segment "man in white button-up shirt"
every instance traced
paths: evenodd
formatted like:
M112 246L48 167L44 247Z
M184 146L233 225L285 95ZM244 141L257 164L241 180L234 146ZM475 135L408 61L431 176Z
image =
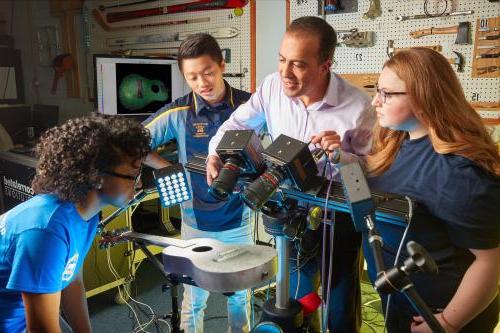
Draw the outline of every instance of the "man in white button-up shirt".
M347 163L357 160L359 155L365 155L370 151L371 129L375 120L375 113L371 110L369 97L345 81L330 70L336 42L336 33L324 20L316 17L302 17L292 22L288 28L281 44L279 67L278 72L267 76L247 103L240 106L220 128L209 144L209 156L207 162L207 181L209 185L217 175L222 164L215 150L225 131L237 129L253 129L257 132L265 125L273 141L282 133L304 142L311 142L311 150L315 144L332 153L340 150L339 163ZM359 331L359 297L358 258L361 235L356 233L347 214L336 214L332 284L329 308L328 324L330 331L351 333ZM297 291L297 273L291 275L291 295L300 298L317 289L321 257L318 248L318 254L300 269L300 287ZM318 165L318 170L323 170L324 158ZM319 239L320 235L315 235L315 244L320 244Z

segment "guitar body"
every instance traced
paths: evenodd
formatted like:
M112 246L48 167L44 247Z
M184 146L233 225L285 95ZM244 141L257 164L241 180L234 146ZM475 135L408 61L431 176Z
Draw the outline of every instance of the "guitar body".
M164 83L159 80L150 80L138 74L130 74L123 78L119 86L118 95L120 103L127 109L132 111L140 109L155 101L159 101L163 102L167 100L169 95Z
M165 272L190 277L199 287L212 292L232 292L252 288L267 282L277 274L277 251L269 246L228 244L213 239L203 238L198 238L187 240L182 240L128 231L108 231L101 234L100 247L103 248L114 245L127 240L145 244L151 244L166 248L162 252L162 259Z
M273 248L259 245L228 245L213 239L193 239L194 244L184 248L169 246L162 251L162 255L165 271L171 273L186 275L193 279L198 286L206 290L214 292L232 292L251 288L264 283L276 275L277 271L277 253Z

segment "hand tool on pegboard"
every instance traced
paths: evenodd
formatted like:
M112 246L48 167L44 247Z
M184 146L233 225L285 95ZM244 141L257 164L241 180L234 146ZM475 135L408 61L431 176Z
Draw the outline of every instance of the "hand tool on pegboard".
M447 58L448 62L456 67L458 73L459 72L463 72L465 60L462 54L456 51L453 51L454 55L452 58ZM394 45L394 41L392 40L388 40L387 53L389 57L392 57L397 52L411 49L413 47L407 48L395 48ZM441 52L442 50L442 46L440 45L434 45L430 46L414 46L417 47L428 48L433 50L437 52Z
M457 11L445 13L441 14L443 15L435 16L424 14L413 15L407 16L397 16L396 19L398 21L402 21L420 19L426 19L440 17L445 17L462 16L475 14L473 10L469 10L465 11Z
M381 16L382 10L381 12L381 7L380 0L370 0L370 4L369 8L367 12L363 14L363 18L368 19L374 19L377 17Z
M396 52L410 49L415 47L398 48L394 47L394 40L388 40L388 43L386 51L387 51L387 55L390 57L392 57ZM437 52L441 52L442 50L442 46L440 45L432 45L428 46L414 46L417 47L428 48L433 50Z
M325 14L329 14L334 13L341 9L341 1L339 0L323 0L323 9L325 13Z
M413 38L420 38L425 36L441 34L457 34L456 41L455 39L455 44L465 45L466 44L470 44L470 22L460 22L457 26L441 27L433 27L415 31L410 32L410 36Z
M51 15L60 18L60 28L62 44L62 51L66 54L71 54L74 61L71 70L65 70L64 73L66 84L66 96L73 98L81 98L80 73L80 62L81 64L80 51L81 48L79 35L77 31L76 23L79 22L75 17L82 12L83 6L83 1L49 1Z
M122 8L124 7L137 5L152 2L158 2L158 0L140 0L142 1L128 2L124 3L120 2L118 4L114 5L110 5L106 6L104 5L100 5L99 8L100 11L104 11L109 9L118 8Z
M457 72L463 72L464 66L464 58L462 54L456 51L453 51L454 55L455 56L451 58L447 58L448 62L456 67Z
M113 12L106 14L107 23L112 23L141 18L178 13L212 10L243 8L248 2L248 0L201 0L182 4L159 7L119 12Z
M51 94L55 95L57 91L58 83L59 79L62 78L67 71L71 71L75 65L75 60L71 54L65 53L67 54L62 54L55 57L52 62L54 73L51 90Z
M360 32L355 28L350 30L349 29L349 33L342 35L340 39L339 45L344 45L348 47L357 47L355 48L369 47L373 46L375 42L375 32L371 31L366 31ZM336 31L341 33L347 30Z
M491 17L489 18L478 18L476 25L476 29L474 45L474 53L472 65L472 78L500 78L500 72L498 69L500 66L500 41L499 37L500 25L500 17Z
M479 27L478 30L480 32L489 32L500 31L500 27Z
M133 24L124 26L122 25L118 26L114 26L107 23L105 18L101 12L101 11L93 8L92 13L97 23L106 31L117 31L139 29L143 29L156 27L161 26L179 25L188 24L205 23L210 22L210 17L204 17L188 19L180 20L167 21L151 23L141 24Z
M207 33L218 39L234 38L239 35L239 29L232 27L223 27L219 28L207 29L203 30L189 31L174 33L152 34L128 37L128 36L108 38L106 41L108 47L128 45L147 44L182 41L186 39L191 35L198 33Z
M500 58L500 53L488 53L484 54L481 54L476 56L475 58L478 59L493 59Z
M493 73L499 71L500 71L500 66L486 66L484 67L480 67L476 69L476 74L479 75L484 75L489 73Z
M146 56L154 56L159 57L157 56L165 57L177 55L179 47L165 47L153 48L147 47L149 48L133 48L118 50L111 51L110 53L114 55L123 56L131 56L135 55ZM171 50L173 51L166 51Z
M500 34L496 34L498 35L494 35L482 36L477 39L479 40L495 40L500 39Z
M358 4L359 0L318 0L318 16L334 15L338 15L350 13L358 13Z

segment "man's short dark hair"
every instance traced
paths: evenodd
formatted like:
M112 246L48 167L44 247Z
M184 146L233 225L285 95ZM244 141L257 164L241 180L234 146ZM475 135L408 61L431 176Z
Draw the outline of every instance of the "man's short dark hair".
M181 43L178 54L177 58L180 71L182 72L182 63L184 59L188 59L197 58L206 55L210 56L211 59L218 64L221 64L223 59L222 52L218 43L214 37L209 34L205 33L198 33L188 37L188 38Z
M54 127L46 131L42 136L35 150L38 158L38 165L32 185L35 193L50 193L55 195L61 200L76 203L84 202L88 193L93 190L98 188L100 181L99 177L106 171L112 171L118 165L125 162L125 158L131 161L142 159L150 152L150 143L151 137L148 130L134 120L119 116L113 116L98 114L94 114L90 116L72 119L59 126Z
M322 18L310 16L303 16L291 22L286 31L288 33L307 33L319 37L319 59L321 63L327 60L332 60L337 42L337 38L335 30Z

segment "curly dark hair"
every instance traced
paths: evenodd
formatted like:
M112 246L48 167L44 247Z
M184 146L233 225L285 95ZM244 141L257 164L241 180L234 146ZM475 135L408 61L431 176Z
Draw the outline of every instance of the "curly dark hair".
M103 172L111 170L124 161L124 157L132 160L143 159L150 151L150 144L151 138L148 130L136 121L123 117L98 114L93 114L89 116L72 119L61 125L50 129L44 133L35 149L36 154L39 160L32 184L35 193L53 193L61 200L76 203L82 203L90 191L97 188L100 182L99 177Z

